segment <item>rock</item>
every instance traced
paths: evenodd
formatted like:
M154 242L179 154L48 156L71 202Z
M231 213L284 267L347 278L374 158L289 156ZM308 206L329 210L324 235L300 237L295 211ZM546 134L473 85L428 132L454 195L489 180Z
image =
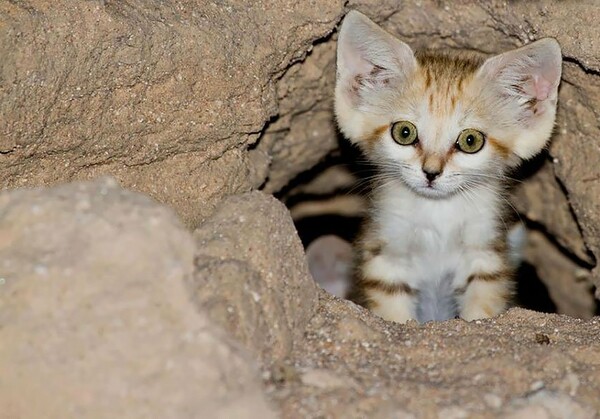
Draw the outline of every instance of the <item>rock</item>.
M566 189L585 242L593 257L596 263L600 255L600 197L600 169L597 163L600 155L600 126L598 122L598 111L594 105L600 97L600 76L591 72L586 72L577 63L566 63L563 78L568 83L563 83L561 103L559 108L557 136L551 147L551 153L556 159L554 170ZM600 273L596 267L593 272L596 288L596 297L600 300Z
M175 208L188 225L195 226L210 212L223 196L256 188L267 180L271 158L257 158L250 153L267 122L278 113L279 101L276 84L282 75L304 58L313 47L313 42L329 34L342 16L344 2L320 0L310 6L290 0L276 0L265 7L261 4L235 0L226 4L210 1L168 2L137 0L122 2L60 0L31 2L26 6L8 1L0 5L0 54L2 58L2 88L0 92L0 188L43 185L76 178L90 178L107 173L114 175L123 185L145 192ZM305 137L301 126L293 130L299 135L276 146L282 151L289 142L291 150L285 155L300 167L306 167L302 154L315 148L311 142L320 141L320 136ZM291 177L290 168L274 162L273 179ZM318 90L321 68L316 67L297 83L312 77ZM307 156L309 165L329 150L329 146ZM292 119L281 127L288 130Z
M302 373L301 380L302 384L321 389L331 389L349 387L356 387L356 383L347 377L340 377L331 371L320 369L310 369Z
M565 249L572 253L577 259L587 264L594 263L584 241L567 197L556 179L552 163L546 162L542 168L531 177L518 184L513 192L516 209L529 220L546 227L547 232ZM539 258L545 255L540 252L536 252ZM534 250L530 246L529 251Z
M144 196L122 190L112 179L90 183L78 183L47 189L6 191L0 194L0 270L3 280L0 286L0 403L3 417L43 418L48 417L130 418L151 417L188 418L201 414L213 417L273 417L260 389L257 366L247 353L229 339L191 303L184 282L193 272L194 244L190 234L183 228L172 212Z
M592 417L589 413L599 410L600 377L596 372L600 359L598 319L584 320L517 309L493 319L470 322L459 320L402 325L383 321L365 309L320 291L311 279L287 211L277 200L259 192L232 196L191 236L170 212L144 196L122 190L111 180L92 183L79 183L48 189L7 191L0 194L0 360L0 403L8 417L195 417L200 412L211 417L274 417L267 398L283 417L298 415L305 417L467 417L483 415L490 417ZM541 344L538 336L548 337Z
M525 260L536 267L537 273L548 289L548 293L555 304L557 312L580 318L590 318L595 315L596 305L592 290L591 274L589 270L583 269L562 253L540 232L533 231L528 234L528 243L525 253Z
M350 171L346 164L337 164L334 160L334 165L327 167L322 171L317 174L306 183L298 185L287 193L286 196L293 198L299 195L322 195L326 196L345 191L351 190L355 185L358 180L356 176Z
M575 401L567 395L550 391L544 390L522 400L518 400L513 403L517 406L511 413L507 413L506 417L512 419L560 419L564 418L583 419L592 419L596 417L594 410Z
M288 69L277 86L277 95L280 100L279 118L270 124L260 140L258 148L266 150L273 159L268 181L263 189L267 192L277 192L296 176L311 168L327 154L338 147L337 133L331 111L333 104L333 93L335 81L335 44L331 42L324 42L316 45L304 61L296 64Z
M145 192L175 208L189 226L196 227L225 196L263 187L268 192L277 192L299 173L312 167L338 145L331 110L335 55L335 27L347 9L360 9L414 47L459 48L490 54L552 35L561 43L565 59L556 134L549 153L553 164L537 179L542 187L527 186L526 202L561 245L592 268L600 252L600 160L598 112L594 105L600 97L598 40L600 30L594 20L600 6L592 3L519 2L508 9L504 1L447 4L432 0L413 2L351 0L300 2L277 0L268 7L236 0L224 4L196 0L185 3L134 0L129 2L81 1L34 1L26 7L10 1L0 5L0 49L4 87L0 90L0 132L0 187L35 186L111 173L125 186ZM557 211L537 211L541 201ZM600 290L600 274L592 271Z
M124 185L172 206L190 228L200 226L192 238L171 213L146 197L122 190L109 181L0 193L0 407L8 417L197 417L272 417L266 398L285 416L435 417L439 415L501 417L509 415L586 417L600 410L600 352L598 318L583 320L516 309L492 320L399 325L383 321L362 308L319 291L308 274L301 247L286 210L278 201L250 189L276 192L335 148L337 139L330 107L334 77L335 27L347 9L358 8L415 47L465 48L490 55L550 35L561 43L565 60L556 134L549 150L550 161L517 196L516 204L551 237L540 249L553 247L590 272L600 293L600 274L596 266L600 251L600 131L597 105L600 95L600 28L595 22L599 6L590 2L515 2L507 9L505 1L476 2L310 1L273 0L266 9L262 2L85 1L0 2L0 188L41 186L110 173ZM549 264L539 253L531 258L546 269L556 265L565 273L574 266L557 257ZM330 385L318 387L319 373L303 383L301 372L326 371ZM323 213L348 204L337 201L320 206ZM263 374L263 388L257 369L277 371L283 365L281 374ZM295 209L296 214L315 214L315 206ZM580 289L564 278L557 289ZM360 201L355 201L349 212L359 214Z
M400 417L503 417L536 414L540 417L590 417L589 412L599 411L600 378L596 370L599 352L597 319L585 321L564 316L537 313L521 309L513 309L498 318L471 322L460 320L403 325L382 321L351 303L323 295L319 311L309 324L303 344L295 347L290 361L301 371L318 371L326 377L287 381L272 396L282 407L283 417L300 411L304 417L331 416L374 417L383 410L388 414L380 417L394 417L392 412L399 412ZM369 335L345 339L348 319L362 319L369 328ZM536 332L550 336L550 343L542 346L535 339ZM331 381L338 383L341 376L346 386L325 385ZM555 392L556 388L564 388L564 393ZM573 371L577 371L577 377L573 378ZM323 383L321 388L315 382Z
M255 351L265 363L280 361L289 355L293 345L302 339L306 325L314 313L317 303L317 286L310 276L301 244L287 210L279 201L261 191L228 197L217 209L193 234L197 245L196 270L191 287L194 300L198 306L206 308L213 319L246 345Z
M466 410L460 407L456 406L451 406L453 407L444 408L439 411L438 416L440 418L457 419L461 419L468 418L469 414Z

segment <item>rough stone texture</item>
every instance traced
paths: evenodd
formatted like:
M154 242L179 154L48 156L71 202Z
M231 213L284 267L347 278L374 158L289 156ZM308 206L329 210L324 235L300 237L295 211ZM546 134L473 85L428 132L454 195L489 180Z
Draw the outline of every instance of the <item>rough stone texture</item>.
M111 172L122 184L145 192L174 207L188 225L196 226L224 196L261 187L274 193L300 172L312 166L336 145L331 103L334 76L335 26L349 7L361 10L415 47L451 47L494 53L546 36L556 36L563 48L565 62L557 134L550 151L555 163L541 180L561 211L540 213L539 221L589 267L600 252L600 134L597 105L600 95L599 28L594 19L600 12L598 2L517 2L508 7L504 1L442 2L431 0L412 2L352 0L348 2L317 0L301 2L278 0L270 2L150 1L56 1L32 0L0 4L0 54L2 59L0 91L0 187L42 185L73 178L87 178ZM530 199L544 201L534 183L527 187ZM566 204L577 219L568 221Z
M562 91L564 99L559 110L559 130L550 152L558 160L554 167L555 173L562 182L568 194L570 202L582 231L585 242L597 262L600 255L600 167L598 163L600 156L600 117L598 105L600 101L600 72L584 71L577 64L565 64ZM594 270L596 289L596 295L600 300L600 273L597 266Z
M594 262L586 246L568 200L554 175L552 164L547 163L532 176L516 186L514 193L515 208L529 220L544 226L549 234L553 236L563 249L567 249L578 259L588 264L593 264Z
M317 287L310 276L302 247L286 208L276 199L261 192L254 192L227 198L216 210L215 214L200 226L193 234L197 244L196 269L194 280L191 286L194 300L208 311L209 315L259 356L266 363L281 361L289 355L294 343L302 339L305 328L317 305Z
M183 281L193 273L194 242L172 213L146 197L121 190L113 180L100 182L74 184L47 190L23 190L0 193L0 402L2 418L87 418L198 417L199 412L208 417L273 417L261 391L255 362L190 302Z
M555 312L581 318L591 318L596 312L596 305L592 290L593 285L590 271L577 265L573 260L562 253L548 240L547 236L537 231L530 231L524 257L525 261L536 267L537 274L548 290L549 295L557 307Z
M127 186L171 205L190 227L204 223L193 241L169 213L145 198L119 190L109 183L67 186L51 190L7 192L0 195L0 404L3 414L26 417L122 417L125 410L130 417L257 416L269 415L251 358L260 358L269 396L286 418L327 414L344 417L549 417L559 415L585 419L599 410L600 342L598 318L586 321L519 310L480 323L451 322L402 326L386 323L351 304L322 295L317 304L313 286L308 285L300 247L284 209L273 201L255 194L232 198L207 218L225 196L261 187L273 193L336 146L331 104L336 25L348 8L358 8L414 46L451 47L494 53L546 36L555 36L562 45L565 61L557 130L549 154L553 163L524 185L516 204L545 230L576 263L591 269L600 254L600 136L598 105L600 97L599 8L598 2L504 2L377 1L275 0L269 2L145 0L118 1L24 0L0 2L0 188L41 185L110 173ZM223 326L243 344L233 344L217 325ZM600 294L600 273L593 271Z
M48 184L67 179L92 177L110 172L123 184L145 192L175 207L189 225L196 225L224 195L255 188L265 182L270 158L246 151L257 139L266 122L279 112L275 84L283 72L311 49L313 42L329 33L342 15L341 1L319 1L317 7L289 0L262 2L229 1L225 2L136 0L125 2L105 1L38 0L0 3L0 55L2 59L0 74L0 187Z
M268 192L276 192L286 185L290 179L314 166L322 157L337 147L337 137L331 112L333 101L333 92L335 80L335 44L331 41L316 45L304 62L294 65L285 73L277 87L277 94L280 101L280 117L270 125L261 139L258 148L272 155L273 162L268 180L263 189Z
M468 323L460 320L403 326L383 321L352 304L323 295L320 309L308 328L304 345L297 347L288 363L287 374L282 377L276 374L269 389L270 395L281 404L284 417L299 418L307 417L432 418L504 418L512 414L516 418L593 418L600 409L600 339L599 319L585 321L563 316L542 314L516 308L495 319Z
M0 193L0 403L3 417L205 417L367 417L371 418L464 417L552 417L591 418L600 410L600 318L585 320L515 309L497 318L469 323L461 320L401 325L384 321L352 303L331 297L312 283L288 211L273 198L257 191L227 198L191 237L169 211L144 196L122 190L111 179L93 183L77 183L50 189L20 190Z

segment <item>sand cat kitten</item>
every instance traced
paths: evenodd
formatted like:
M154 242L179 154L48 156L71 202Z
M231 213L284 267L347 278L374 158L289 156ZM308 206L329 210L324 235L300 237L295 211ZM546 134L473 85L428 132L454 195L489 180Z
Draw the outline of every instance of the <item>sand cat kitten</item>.
M338 40L335 110L338 123L344 135L359 146L380 171L380 180L372 197L372 206L363 236L356 245L356 277L352 298L385 319L402 322L412 319L420 321L442 320L459 316L467 320L490 317L505 310L513 292L512 270L508 258L506 230L503 220L506 202L502 196L505 172L541 151L549 139L555 120L557 92L561 74L561 50L555 39L543 39L521 48L483 60L473 56L426 52L414 53L409 46L386 32L360 13L353 11L345 17Z

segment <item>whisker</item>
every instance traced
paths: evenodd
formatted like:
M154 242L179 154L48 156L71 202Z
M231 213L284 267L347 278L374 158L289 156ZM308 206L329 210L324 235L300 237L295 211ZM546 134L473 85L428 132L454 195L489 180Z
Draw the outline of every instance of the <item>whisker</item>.
M473 195L472 197L472 201L478 210L480 210L479 209L475 203L475 202L479 202L479 203L483 202L482 200L478 199L477 192L476 194L476 189L468 189L464 191L469 195ZM498 215L506 231L509 229L505 219L502 214L502 212L501 211ZM483 187L494 192L494 191L489 188L483 186L486 186L484 185L477 185ZM499 194L497 195L503 199L505 199Z
M488 178L498 180L505 182L510 181L508 182L523 183L523 181L506 175L500 174L501 175L496 175L485 173L471 172L473 173L463 174L461 175L468 176L473 176L477 177Z
M505 195L505 191L500 191L493 189L489 186L476 180L468 179L470 180L466 180L465 184L471 186L469 187L478 188L476 187L482 188L494 193L501 199L510 207L521 222L523 222L521 215L511 202L507 199ZM501 219L502 217L501 213L500 215ZM505 225L506 228L506 222Z

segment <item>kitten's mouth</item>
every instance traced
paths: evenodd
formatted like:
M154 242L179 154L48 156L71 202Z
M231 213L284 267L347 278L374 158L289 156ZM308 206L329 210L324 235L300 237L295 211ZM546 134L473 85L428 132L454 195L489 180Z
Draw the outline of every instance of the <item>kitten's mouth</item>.
M414 182L413 180L405 179L402 175L400 178L405 185L412 191L419 196L431 199L442 199L454 194L456 191L451 188L443 187L437 182L437 178L434 182L420 181Z
M437 189L432 186L428 186L424 188L420 188L417 192L419 194L429 198L442 198L448 195L444 192Z
M452 192L441 188L437 185L433 183L429 183L424 186L420 186L416 188L412 186L413 191L422 196L433 199L441 199L446 197L452 194Z

